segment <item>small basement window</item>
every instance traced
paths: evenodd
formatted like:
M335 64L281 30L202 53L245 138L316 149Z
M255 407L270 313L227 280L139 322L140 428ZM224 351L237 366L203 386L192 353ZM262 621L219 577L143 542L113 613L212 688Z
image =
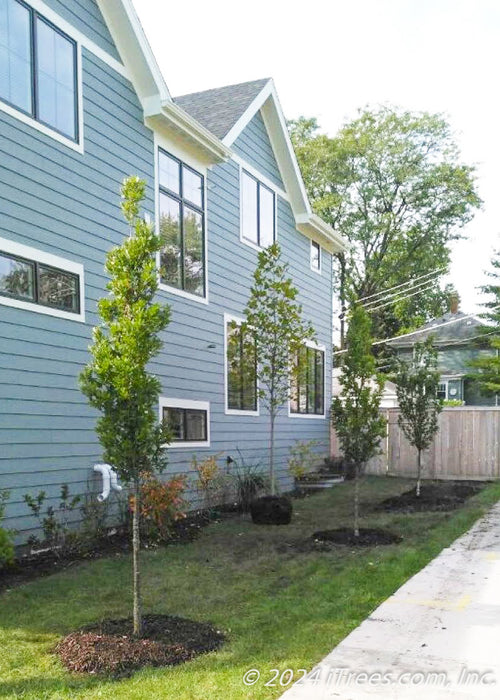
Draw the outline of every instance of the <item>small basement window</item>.
M172 399L160 398L160 418L168 428L171 434L171 446L207 446L210 444L209 435L209 406L208 402L195 401L189 401L178 399Z

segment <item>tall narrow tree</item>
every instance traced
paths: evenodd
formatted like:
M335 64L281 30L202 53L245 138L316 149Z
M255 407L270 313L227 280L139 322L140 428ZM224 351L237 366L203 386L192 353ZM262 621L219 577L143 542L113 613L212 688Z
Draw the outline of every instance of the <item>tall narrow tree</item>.
M371 322L365 310L360 306L355 306L350 316L346 339L347 348L342 360L340 378L341 394L333 398L331 415L333 426L338 437L346 465L354 470L354 535L359 537L359 481L368 460L379 452L379 444L386 431L386 422L379 410L384 381L376 372L376 365L372 350Z
M269 446L269 465L271 493L276 494L275 461L275 429L276 417L290 397L293 375L300 371L299 364L295 361L303 344L314 337L313 326L302 319L302 307L297 301L298 292L289 276L288 266L281 258L281 252L279 244L275 243L259 253L249 299L244 312L244 321L240 327L245 344L245 355L255 359L258 395L268 413L270 433Z
M473 369L469 378L477 382L484 395L496 397L500 396L500 251L496 251L491 263L492 269L486 273L490 282L479 289L490 298L484 303L485 310L481 315L486 324L482 327L482 337L478 339L478 346L484 350L481 355L469 363Z
M440 374L437 369L437 352L432 343L432 336L423 342L415 344L411 362L397 359L397 368L394 380L396 384L396 391L400 412L398 422L410 444L417 449L417 472L416 495L420 497L422 464L422 452L429 447L438 429L438 416L443 406L437 395Z
M93 330L93 343L90 349L93 358L80 375L80 385L90 404L101 412L96 430L103 449L104 460L113 466L121 479L131 486L133 517L133 610L134 634L138 636L142 634L139 552L140 548L140 492L142 475L162 471L166 465L165 451L162 447L168 438L166 430L158 420L158 397L162 387L159 380L148 371L148 364L159 352L162 346L159 334L170 322L170 308L153 301L158 285L156 254L161 249L161 241L149 224L138 215L145 191L145 183L137 177L130 177L124 181L122 188L122 210L130 228L129 237L118 247L112 249L107 255L105 268L111 278L107 285L110 295L98 301L98 310L102 323Z

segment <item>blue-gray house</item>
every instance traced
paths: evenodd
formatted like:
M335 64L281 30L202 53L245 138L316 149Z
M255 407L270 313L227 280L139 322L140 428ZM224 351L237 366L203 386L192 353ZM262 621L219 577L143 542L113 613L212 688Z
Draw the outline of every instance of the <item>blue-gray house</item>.
M227 362L228 322L242 316L258 251L275 239L282 247L306 314L315 327L319 343L306 349L310 368L307 384L282 412L276 430L281 487L287 487L286 463L290 446L299 438L328 441L332 323L332 254L342 249L343 239L311 211L272 80L267 79L176 98L170 95L129 0L0 0L0 487L10 490L6 525L16 529L22 542L34 527L22 495L45 490L56 505L61 484L67 483L72 493L86 493L92 486L93 465L102 458L94 430L96 415L78 389L77 376L87 361L92 326L97 323L96 302L105 293L104 254L128 233L119 209L119 188L124 177L134 173L148 181L146 213L162 229L167 241L161 256L161 300L172 305L172 321L164 335L165 347L151 369L161 378L163 390L158 410L176 428L170 451L170 473L190 472L192 456L240 451L251 461L263 458L267 443L267 421L252 390L236 392L233 379L238 366Z

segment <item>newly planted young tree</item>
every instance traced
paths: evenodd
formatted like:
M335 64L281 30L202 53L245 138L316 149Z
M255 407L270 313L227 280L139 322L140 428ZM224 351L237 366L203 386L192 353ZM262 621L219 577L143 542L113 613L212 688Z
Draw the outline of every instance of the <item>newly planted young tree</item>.
M258 395L269 415L270 438L269 445L269 466L271 494L275 496L276 488L274 446L276 417L290 397L293 375L300 370L295 361L303 344L314 337L314 331L311 324L302 320L302 307L297 301L298 292L288 274L288 265L282 261L280 247L275 243L259 253L253 284L244 314L245 318L240 327L241 336L245 342L244 355L255 359L255 370L258 389Z
M133 608L134 634L140 637L142 630L139 559L140 539L140 492L143 475L161 472L166 465L165 451L162 447L168 439L166 430L158 420L158 397L162 387L159 380L148 371L148 364L159 352L162 346L159 334L170 322L170 308L153 301L158 285L156 254L161 248L161 239L156 235L152 226L139 216L140 205L144 197L145 182L136 177L130 177L124 181L122 188L122 211L130 227L130 235L120 246L112 249L107 255L106 269L111 278L107 285L110 295L98 301L98 309L102 322L93 330L92 360L80 375L80 385L90 404L101 412L96 430L103 449L104 460L113 466L121 479L131 487L133 518Z
M412 361L408 363L402 360L398 360L397 371L395 376L396 390L400 411L398 422L410 444L418 450L416 496L420 496L422 463L422 452L429 447L438 429L438 416L443 406L437 395L440 374L437 369L437 352L432 343L432 336L423 342L415 344Z
M482 327L481 337L477 339L478 345L482 350L479 355L469 363L473 370L469 378L476 381L482 393L487 396L497 398L497 404L500 393L500 251L496 251L491 263L493 269L486 273L489 279L489 283L480 287L482 293L488 295L488 299L483 305L486 309L481 315L486 324Z
M346 464L354 470L354 535L359 537L359 480L369 459L379 452L379 444L386 431L386 422L379 410L384 381L376 372L376 365L372 350L371 322L365 310L357 305L352 312L346 337L347 350L343 356L340 376L341 394L333 399L331 412L332 422L338 438Z

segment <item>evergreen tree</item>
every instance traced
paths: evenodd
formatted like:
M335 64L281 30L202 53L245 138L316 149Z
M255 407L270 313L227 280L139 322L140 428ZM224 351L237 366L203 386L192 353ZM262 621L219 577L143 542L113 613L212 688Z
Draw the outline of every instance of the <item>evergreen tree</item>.
M410 444L418 450L416 495L420 497L421 477L421 458L422 452L429 447L438 429L438 416L443 406L437 395L440 374L437 369L437 352L432 343L432 336L423 342L415 344L412 361L408 363L403 360L398 360L395 378L396 390L400 412L398 422Z
M386 422L379 409L384 383L383 378L376 373L376 365L372 350L371 323L366 311L360 306L355 306L352 312L346 337L347 350L343 357L340 376L341 394L332 400L332 422L340 443L347 467L354 469L354 534L359 537L359 479L369 459L378 453L380 441L386 434Z
M167 431L158 420L158 397L161 390L160 381L147 371L147 365L159 352L162 346L159 334L170 322L170 308L153 301L158 285L156 254L161 249L161 238L155 235L153 227L139 217L139 207L144 197L145 183L137 177L130 177L124 181L122 188L122 211L130 227L130 235L119 247L113 248L106 256L106 270L111 278L107 285L110 295L99 300L98 309L102 323L93 330L93 345L89 348L93 358L80 375L80 385L90 404L101 412L96 428L103 450L104 460L112 466L123 481L131 486L133 515L133 606L134 634L140 636L142 632L139 556L140 542L140 488L143 475L162 471L166 465L165 451L162 446L168 441Z
M474 371L469 378L476 380L483 393L490 396L500 394L500 251L497 251L491 263L493 269L488 272L487 276L491 279L490 283L479 288L491 298L484 304L486 311L481 315L485 320L485 324L481 330L484 337L479 339L478 345L483 348L488 348L490 352L469 362Z

